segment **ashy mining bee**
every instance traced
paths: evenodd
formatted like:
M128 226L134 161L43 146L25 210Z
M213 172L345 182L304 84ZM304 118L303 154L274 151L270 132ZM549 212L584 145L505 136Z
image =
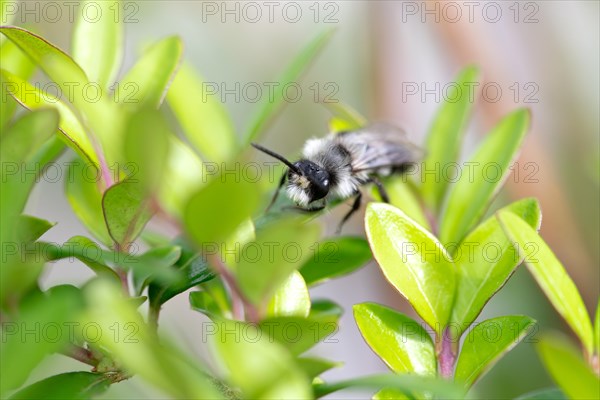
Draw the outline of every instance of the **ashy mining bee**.
M288 168L282 177L278 187L267 210L274 204L282 186L287 182L286 190L289 197L303 211L319 211L324 209L328 201L335 198L343 200L351 197L355 197L352 207L339 224L338 231L354 212L360 208L362 197L360 187L369 183L375 184L383 201L389 202L389 198L379 178L396 173L402 173L410 166L419 161L423 153L420 148L408 141L403 130L385 123L375 123L360 129L330 134L326 137L309 139L305 144L302 152L303 158L293 163L282 156L260 145L252 143L255 148L283 162Z

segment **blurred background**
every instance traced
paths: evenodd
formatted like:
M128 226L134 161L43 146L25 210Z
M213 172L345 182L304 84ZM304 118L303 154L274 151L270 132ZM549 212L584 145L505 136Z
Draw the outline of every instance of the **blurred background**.
M404 127L415 142L422 144L436 110L444 97L444 88L465 65L478 64L484 77L473 91L477 99L461 156L465 159L484 134L507 112L522 106L531 108L533 124L512 176L491 209L521 197L538 197L544 214L541 233L579 286L589 311L594 313L599 293L600 179L600 81L600 1L467 1L463 2L379 1L216 2L212 1L125 1L124 14L126 42L124 72L132 65L145 45L165 36L180 35L185 42L185 57L214 89L232 114L238 130L246 130L269 86L304 45L325 29L336 29L333 38L301 81L289 91L287 104L260 142L293 159L307 138L326 134L329 114L322 102L339 100L351 105L370 119L390 121ZM331 297L347 310L338 333L312 351L345 364L323 375L327 379L334 380L385 371L386 367L362 340L351 314L351 304L367 301L385 303L413 316L407 302L387 284L375 263L357 272L314 289L313 297ZM535 333L502 360L474 387L479 398L505 398L552 385L534 351ZM539 332L555 328L567 331L525 269L521 266L503 289L485 308L480 320L506 314L527 314L539 321ZM28 206L28 213L59 222L43 239L61 243L76 234L87 234L69 209L61 182L40 182ZM25 26L68 51L73 23L63 2L21 1L15 24ZM161 326L193 353L205 353L200 333L205 319L189 309L185 293L167 304L161 316ZM66 282L80 284L92 276L86 268L66 261L46 266L45 286ZM134 379L115 385L106 397L161 397ZM34 374L33 380L59 365L67 371L75 363L58 356L47 360ZM354 217L344 232L363 235L361 216ZM368 393L338 392L336 398L364 398ZM55 2L63 14L57 19L44 7ZM325 220L335 222L344 210L337 210Z

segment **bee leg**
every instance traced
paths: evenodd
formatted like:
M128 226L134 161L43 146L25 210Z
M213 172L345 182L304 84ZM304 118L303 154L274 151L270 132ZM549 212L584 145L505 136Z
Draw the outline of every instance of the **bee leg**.
M361 204L362 196L362 194L359 190L350 210L343 218L340 222L336 230L336 234L342 233L341 232L342 227L347 220L360 208Z
M299 212L308 213L312 213L321 211L326 208L325 206L321 206L316 208L313 208L309 209L298 206L286 206L282 208L288 210L294 210Z
M265 211L265 213L268 213L271 208L275 203L278 197L279 193L285 182L287 174L287 171L285 171L281 178L279 183L277 189L274 194L271 201Z
M370 179L376 186L380 196L383 202L388 203L390 203L389 197L382 183L379 179L375 177L371 177Z

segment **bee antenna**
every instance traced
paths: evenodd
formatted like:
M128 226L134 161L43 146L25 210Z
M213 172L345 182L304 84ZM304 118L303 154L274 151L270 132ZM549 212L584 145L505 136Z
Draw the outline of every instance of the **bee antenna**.
M282 156L256 143L251 143L252 146L268 155L281 161L293 171L299 175L303 175L299 168L294 165Z

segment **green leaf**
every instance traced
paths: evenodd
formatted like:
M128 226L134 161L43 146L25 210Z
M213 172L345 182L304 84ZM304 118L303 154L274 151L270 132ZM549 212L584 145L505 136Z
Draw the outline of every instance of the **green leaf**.
M249 218L258 205L259 195L256 185L244 179L229 174L213 178L209 183L193 195L186 207L184 221L188 232L197 244L219 244L226 240L245 220Z
M162 181L164 171L168 158L171 133L168 125L161 113L153 109L145 108L131 114L127 125L124 143L124 153L129 164L135 167L128 179L138 181L144 193L151 194L157 191Z
M40 293L30 297L20 305L18 320L4 323L2 329L2 342L0 346L0 361L2 366L10 366L10 368L3 367L2 376L0 383L0 394L3 399L9 390L15 389L23 383L31 372L42 360L47 355L63 349L68 342L70 336L68 332L64 330L68 323L75 321L82 307L83 301L79 289L72 286L66 285L54 287L46 293ZM24 328L28 330L32 334L25 334Z
M436 114L426 140L426 148L427 154L422 166L424 171L441 171L458 159L462 138L467 124L474 99L470 98L470 87L479 80L479 70L474 66L469 66L460 72L444 99ZM439 211L447 189L447 182L436 173L436 179L427 179L422 182L421 192L428 207L435 211Z
M65 190L67 199L74 213L92 235L103 243L107 245L112 243L104 218L102 206L102 201L103 185L100 176L100 170L98 165L88 163L78 158L68 164L67 175L68 179L65 179Z
M450 399L461 399L465 397L464 391L457 385L449 381L437 378L421 376L409 374L396 375L386 374L380 374L347 380L329 384L326 383L314 386L315 396L318 398L337 391L349 388L359 388L380 390L383 387L398 390L410 397L412 392L427 393L432 396Z
M508 352L524 338L536 322L527 316L503 316L484 321L476 325L466 338L458 359L455 374L455 379L464 383L466 388L470 387L475 381L489 370L502 356Z
M342 307L338 304L330 300L326 299L314 299L311 304L311 310L309 315L312 317L321 316L334 316L339 319L342 315L344 311Z
M355 320L364 339L378 356L396 373L415 373L419 375L426 375L435 376L437 369L437 364L434 345L427 331L417 322L407 316L387 307L374 303L361 303L353 306Z
M109 388L110 382L104 374L85 372L71 372L55 375L32 384L20 390L11 396L9 400L32 399L39 398L62 400L69 400L90 399L101 394Z
M600 379L585 362L582 358L578 350L566 338L556 335L546 335L539 340L536 346L539 355L544 365L551 376L568 398L575 399L596 399L600 398Z
M524 260L528 269L542 289L559 314L563 317L579 338L588 354L592 354L594 345L592 325L584 303L578 290L560 262L548 246L533 228L517 216L508 212L499 212L498 217L499 221L507 236L514 242L519 254Z
M148 383L160 389L171 398L221 398L205 372L194 360L163 338L159 342L155 333L151 331L131 301L123 296L121 287L101 280L96 280L86 286L85 295L88 306L85 317L80 320L82 324L94 323L100 332L111 333L98 335L97 345L103 347L114 356L128 373L135 374Z
M116 87L114 97L119 103L126 104L135 104L135 108L140 108L145 106L154 107L158 107L162 102L167 92L169 85L173 79L183 51L183 45L181 39L175 35L161 40L153 45L145 51L143 55L119 83Z
M137 183L125 180L110 187L104 194L102 200L102 207L108 231L111 237L119 247L121 249L127 249L132 242L136 239L152 216L152 211L149 206L148 201L144 196L142 187Z
M309 379L313 379L325 372L331 369L342 365L344 363L335 362L328 360L319 358L307 357L300 357L296 359L299 366L305 373L309 378Z
M86 75L82 68L70 57L64 52L41 37L19 27L6 27L0 27L0 32L2 33L12 41L36 63L53 80L60 86L64 93L77 93L78 91L69 91L69 87L76 83L83 85L88 82Z
M222 333L211 336L213 344L218 352L219 358L227 368L228 380L242 391L242 397L248 399L304 399L313 397L308 378L297 365L289 353L279 343L269 342L269 338L258 331L256 325L248 325L231 321L222 321L215 325L226 332L238 332L237 336L229 335L230 340L222 340Z
M523 261L501 228L496 218L492 216L475 228L460 245L454 254L454 260L457 267L458 278L456 298L452 313L453 326L459 330L459 334L468 328L475 319L492 296L502 288L516 268ZM541 214L538 202L534 199L522 199L503 208L503 211L511 212L521 218L534 229L538 230L541 222Z
M86 17L84 12L79 13L80 16L75 25L72 42L72 53L74 58L87 74L91 82L97 82L105 92L114 80L120 68L123 55L123 30L120 13L122 5L120 1L108 2L95 2L91 0L83 0L79 6L84 10L91 4L98 13L99 18L92 20Z
M423 208L413 189L405 176L393 176L384 180L383 184L389 197L390 203L403 211L408 216L420 225L431 232L431 228L426 216L423 212ZM371 190L371 195L378 201L382 200L376 187L374 186Z
M168 214L178 218L184 221L184 211L192 196L198 192L208 181L208 179L205 166L191 148L175 136L170 136L169 151L168 157L163 177L163 181L159 188L158 197L161 206Z
M378 392L373 395L372 399L375 400L400 400L409 399L413 397L411 396L405 395L404 393L396 389L384 388Z
M39 239L42 235L56 224L43 219L23 214L19 216L17 224L17 241L21 243L29 243L34 242Z
M368 242L362 238L358 237L337 237L330 240L319 242L313 256L308 259L299 270L308 286L324 282L330 279L348 274L363 266L370 261L372 257Z
M334 336L338 331L338 327L337 323L338 317L333 315L323 316L310 316L306 318L290 316L285 316L266 318L259 323L263 336L269 338L270 343L275 341L285 346L294 355L298 355L303 353L311 348L324 339L330 337L328 340L337 341Z
M240 288L249 300L257 304L269 298L286 281L293 271L300 267L311 255L310 248L316 241L319 235L319 227L314 224L303 223L297 219L283 219L265 227L257 232L257 240L247 243L242 249L240 262L237 266L236 273Z
M13 74L20 77L25 80L29 79L35 70L35 66L25 54L12 42L7 39L0 47L0 51L1 69L8 71ZM8 94L8 88L9 82L6 81L4 76L0 74L0 93L2 96L2 106L0 109L0 132L4 134L4 129L10 121L15 112L17 103Z
M306 46L297 56L286 69L278 81L278 88L282 88L291 83L298 82L301 75L307 68L330 39L334 31L332 30L327 30L321 33ZM283 92L280 90L275 90L273 98L268 98L259 105L259 111L253 121L249 129L244 136L246 145L255 140L259 134L263 132L268 124L274 117L280 108L283 102Z
M556 388L545 388L547 389L542 389L527 393L515 398L515 400L567 400L567 398L561 390Z
M505 117L500 122L485 138L469 161L476 171L481 173L465 173L461 175L458 181L451 189L441 217L440 236L440 241L445 245L452 243L460 243L468 232L473 228L484 214L495 193L500 189L504 181L509 174L511 162L515 158L524 137L529 127L530 116L528 110L520 109ZM491 165L496 176L489 176L487 171Z
M272 317L283 316L291 316L308 317L311 307L310 297L307 286L301 274L297 271L293 271L286 281L281 284L269 302L267 309L267 315Z
M137 258L137 261L144 267L134 270L133 277L134 288L137 296L140 296L145 288L151 281L153 277L165 271L175 264L181 255L181 248L177 246L167 246L163 247L153 248Z
M98 157L91 142L78 118L67 104L52 95L47 93L32 85L25 80L5 70L0 70L3 83L5 83L8 94L24 107L31 110L39 109L42 107L55 108L60 115L59 131L62 140L83 158L94 164L98 164Z
M175 266L182 276L181 280L169 284L165 284L160 282L152 282L149 287L148 293L151 303L158 306L164 303L173 297L199 284L213 279L216 275L209 266L204 256L196 251L186 239L182 238L177 238L171 243L181 248L181 257L176 261Z
M374 256L387 279L411 304L424 321L434 329L439 336L449 319L455 294L455 267L450 256L434 236L405 215L402 211L390 205L381 203L369 203L365 217L366 233Z
M53 110L46 109L26 114L15 122L1 138L0 160L2 164L2 189L0 193L0 216L2 221L0 235L3 241L9 241L17 234L16 224L25 206L29 194L35 183L37 174L24 174L24 171L40 171L42 167L39 163L44 144L49 140L56 130L58 125L58 114Z
M214 320L218 317L222 317L223 313L221 309L217 303L214 299L209 293L202 291L194 291L189 293L189 300L191 308L202 313L210 318Z
M222 104L207 90L207 86L193 70L189 64L184 63L177 73L167 95L167 100L183 129L186 136L197 150L209 160L215 162L221 162L229 159L234 155L237 147L235 132L230 116Z

